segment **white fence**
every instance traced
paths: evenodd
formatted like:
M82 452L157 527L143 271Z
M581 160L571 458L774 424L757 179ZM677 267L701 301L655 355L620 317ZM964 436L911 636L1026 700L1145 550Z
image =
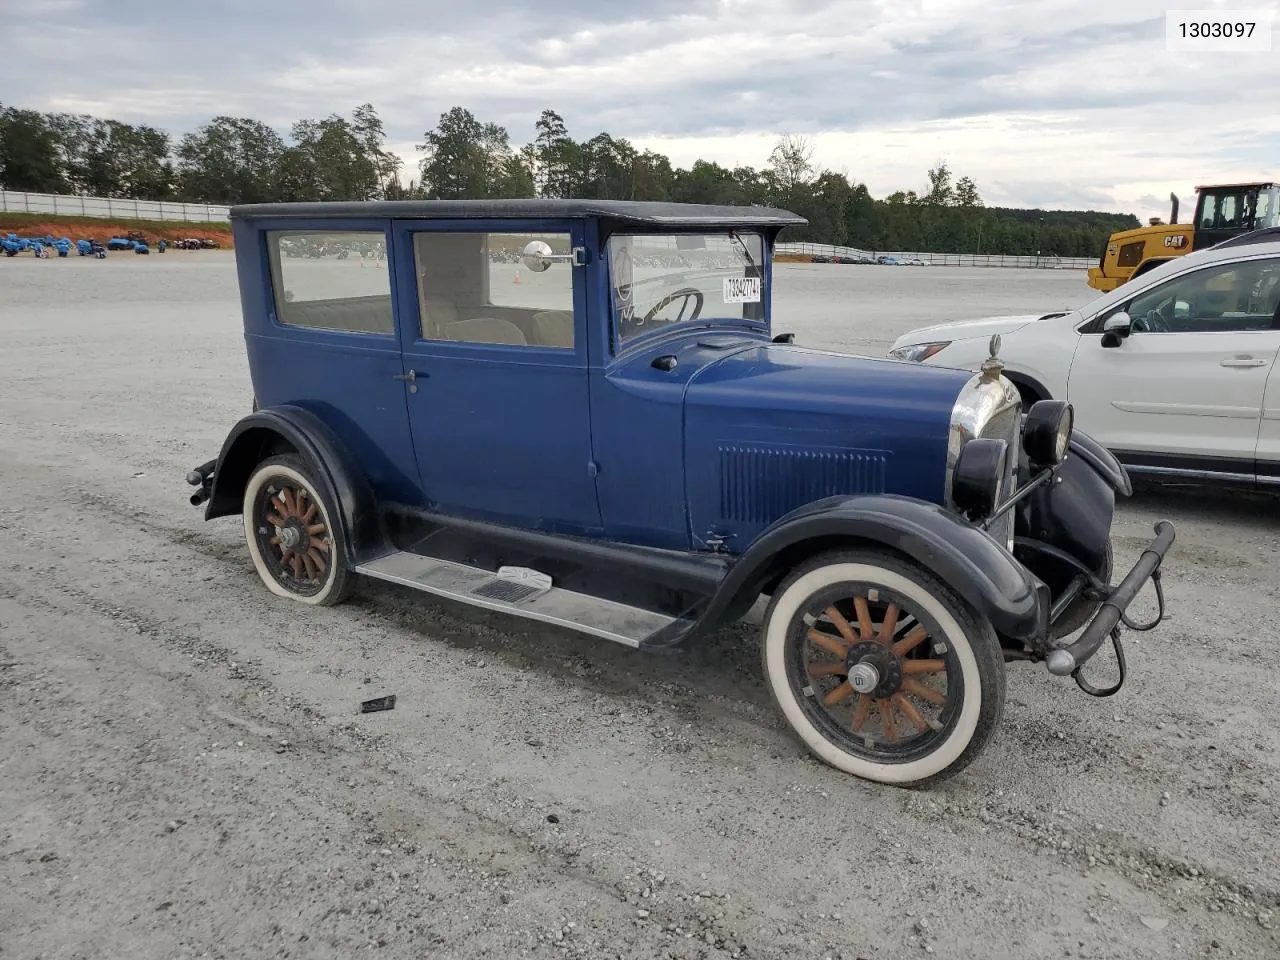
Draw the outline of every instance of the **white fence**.
M229 222L229 208L225 206L125 199L118 199L5 191L0 191L0 212L13 212L91 217L196 222Z
M775 253L825 257L843 257L857 259L875 259L879 257L892 257L901 261L917 259L931 265L991 267L1013 267L1051 269L1086 269L1096 264L1096 258L1078 258L1047 256L1022 256L991 254L952 254L913 252L871 251L850 247L825 244L779 242L775 248Z

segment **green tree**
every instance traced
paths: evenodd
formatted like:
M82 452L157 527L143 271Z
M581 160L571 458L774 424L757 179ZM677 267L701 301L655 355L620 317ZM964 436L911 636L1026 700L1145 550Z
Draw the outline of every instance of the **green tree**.
M193 201L221 204L268 202L278 199L277 180L280 163L286 148L283 139L269 126L254 119L219 116L197 130L183 137L177 149L177 172L182 198Z
M935 167L928 171L929 188L922 199L923 203L937 206L950 204L954 196L954 188L952 184L952 174L945 160L940 160Z
M579 165L579 151L577 145L568 134L565 122L559 114L550 109L544 109L535 125L534 154L537 165L535 180L539 195L549 197L572 197L577 195L576 169Z
M425 154L421 164L422 188L427 197L453 199L517 196L529 184L522 158L512 152L507 129L494 123L482 123L467 109L456 107L443 114L437 127L424 135L424 142L417 148Z
M36 111L11 108L0 108L0 188L27 192L65 193L70 188L63 167L58 137L43 115Z

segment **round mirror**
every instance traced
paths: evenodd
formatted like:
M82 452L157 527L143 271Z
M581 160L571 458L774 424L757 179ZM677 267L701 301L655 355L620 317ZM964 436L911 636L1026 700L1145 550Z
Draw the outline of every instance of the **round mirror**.
M546 242L539 240L532 240L523 248L521 260L530 271L541 272L546 270L551 266L553 250Z

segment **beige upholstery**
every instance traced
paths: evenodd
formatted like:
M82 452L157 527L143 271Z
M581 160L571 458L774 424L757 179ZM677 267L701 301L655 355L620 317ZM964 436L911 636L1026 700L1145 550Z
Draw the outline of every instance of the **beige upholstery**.
M500 318L476 317L471 319L457 320L444 324L442 339L465 342L495 344L528 345L526 337L514 323Z
M438 339L443 336L443 332L448 326L459 319L456 307L449 299L428 296L421 299L424 312L421 322L423 336L429 339Z
M395 333L390 294L383 296L306 301L288 301L281 305L280 320L283 324L328 330L386 334Z
M574 318L572 312L562 311L544 311L533 314L534 334L539 345L568 348L574 347Z

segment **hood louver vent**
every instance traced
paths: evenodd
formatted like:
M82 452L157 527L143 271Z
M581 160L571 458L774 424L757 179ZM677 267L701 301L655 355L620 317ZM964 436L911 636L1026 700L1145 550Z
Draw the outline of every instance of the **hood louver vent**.
M718 447L720 482L720 521L725 522L768 523L805 504L828 496L885 492L888 452L879 450L815 449L778 446L733 444Z

